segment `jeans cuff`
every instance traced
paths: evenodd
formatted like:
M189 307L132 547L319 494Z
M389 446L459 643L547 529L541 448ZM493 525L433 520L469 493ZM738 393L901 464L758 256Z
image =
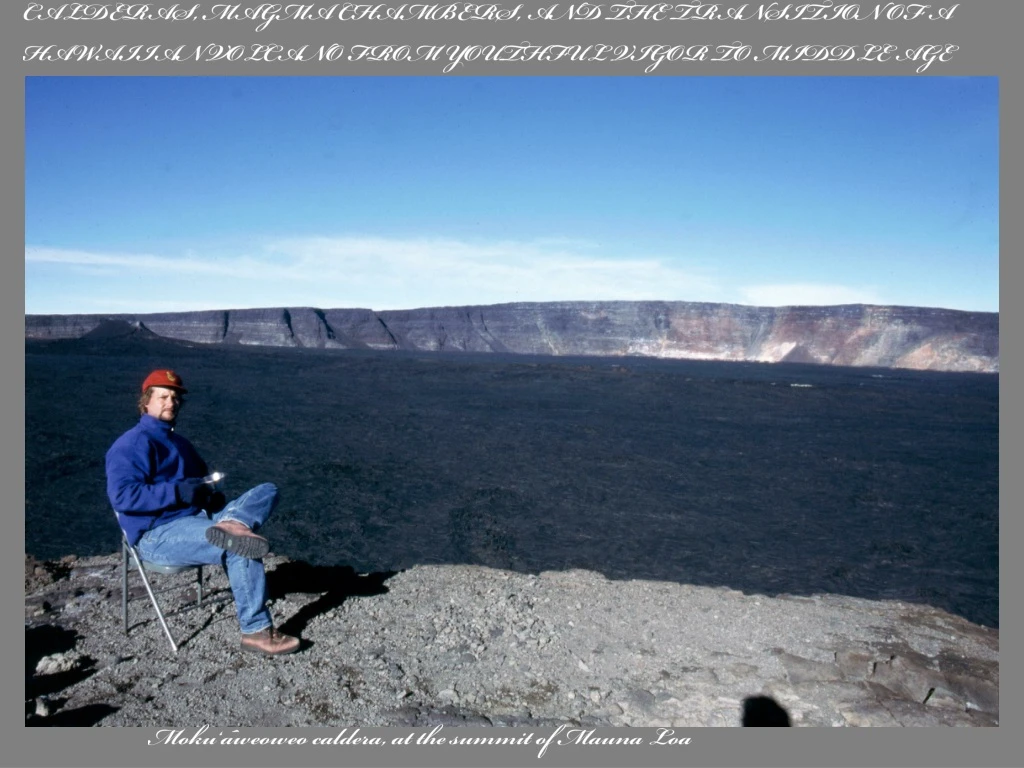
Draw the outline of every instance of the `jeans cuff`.
M242 631L242 635L250 635L258 633L270 628L272 628L273 624L267 624L259 629L246 632L247 631Z

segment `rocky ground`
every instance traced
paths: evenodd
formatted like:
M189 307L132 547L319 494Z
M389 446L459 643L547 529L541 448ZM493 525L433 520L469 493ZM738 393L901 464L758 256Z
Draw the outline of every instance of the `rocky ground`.
M164 596L181 651L174 656L134 573L130 636L124 637L120 616L120 559L114 555L43 562L26 557L26 724L34 726L422 726L444 725L739 726L746 700L764 695L783 707L795 726L998 726L998 631L924 605L833 596L768 597L725 589L649 580L612 581L589 570L548 571L533 575L470 565L417 566L397 573L358 574L346 567L319 567L273 555L265 559L277 625L304 638L301 652L270 660L238 651L238 627L224 574L209 568L203 606L194 608L187 576L164 577L159 584L178 583L184 588Z

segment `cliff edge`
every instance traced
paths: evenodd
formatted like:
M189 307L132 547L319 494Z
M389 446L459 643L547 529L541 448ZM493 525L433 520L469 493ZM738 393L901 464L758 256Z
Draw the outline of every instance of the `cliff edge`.
M555 302L431 308L378 312L368 309L269 308L126 315L26 315L26 340L49 340L144 333L196 343L319 348L483 352L572 356L627 356L734 361L785 362L990 373L999 371L999 314L931 308L864 305L761 307L710 303L648 302Z

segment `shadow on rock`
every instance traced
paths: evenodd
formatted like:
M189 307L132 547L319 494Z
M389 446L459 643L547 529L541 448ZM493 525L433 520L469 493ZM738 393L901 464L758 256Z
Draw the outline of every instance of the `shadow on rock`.
M38 697L51 695L90 677L95 671L95 660L73 652L79 635L73 630L64 629L53 625L26 628L25 676L25 700L32 700Z
M30 715L26 720L25 725L29 727L91 727L96 725L110 714L117 712L119 708L108 704L92 704L70 710L61 711L51 716Z
M95 661L87 657L82 657L74 661L76 664L75 668L49 674L35 675L26 679L25 694L27 700L43 696L49 696L85 680L96 672Z
M26 679L34 673L37 665L42 658L53 654L64 653L73 649L79 636L75 631L48 624L36 627L26 628L25 635L25 665Z
M772 698L767 696L753 696L745 699L743 703L742 726L747 727L790 727L791 723L787 711Z
M79 636L75 631L51 625L26 628L25 679L26 726L91 726L117 709L107 704L97 704L56 713L66 700L52 696L94 675L97 661L74 650Z
M312 619L342 605L348 597L367 597L388 593L384 582L396 574L395 570L359 575L350 566L314 566L301 560L281 564L267 575L268 592L271 599L279 599L293 593L322 593L320 598L306 605L280 627L281 631L289 634L300 635Z

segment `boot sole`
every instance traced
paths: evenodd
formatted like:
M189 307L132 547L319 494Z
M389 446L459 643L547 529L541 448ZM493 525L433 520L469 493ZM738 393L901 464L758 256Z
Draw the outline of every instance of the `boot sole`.
M264 656L271 657L292 654L299 650L299 644L292 648L286 650L274 651L270 651L257 647L245 644L240 644L240 648L245 651L259 654Z
M214 526L207 529L206 536L208 542L215 546L248 559L262 559L269 551L269 542L261 537L253 536L235 536Z

